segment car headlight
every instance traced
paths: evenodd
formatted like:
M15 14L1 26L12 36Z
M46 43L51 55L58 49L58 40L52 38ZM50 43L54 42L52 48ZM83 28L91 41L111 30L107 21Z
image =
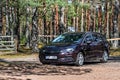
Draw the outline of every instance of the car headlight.
M74 51L74 48L66 48L68 49L61 50L61 54L70 53Z
M69 48L65 50L68 52L73 52L75 50L73 48Z

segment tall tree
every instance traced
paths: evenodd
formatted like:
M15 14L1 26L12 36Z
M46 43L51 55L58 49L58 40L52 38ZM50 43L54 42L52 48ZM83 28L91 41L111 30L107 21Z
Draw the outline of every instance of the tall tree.
M0 36L2 33L2 7L0 5Z
M114 5L114 9L113 14L114 12L113 23L113 30L114 28L113 34L114 38L118 38L119 36L118 21L118 16L120 11L119 8L120 4L118 0L115 0ZM118 40L115 40L113 43L113 47L116 48L118 47Z
M84 8L82 8L82 12L81 19L81 32L85 31L84 30ZM82 4L84 4L84 0L82 0Z
M31 37L32 41L32 48L33 50L31 51L35 52L38 51L38 47L37 49L38 43L38 33L39 35L38 31L39 27L38 29L38 17L37 19L38 15L37 11L38 13L38 8L36 6L33 10L32 23L32 35L31 33L32 37L31 35L32 39Z
M9 33L9 10L8 3L9 5L9 0L6 0L6 32L5 32L7 36Z
M65 26L64 22L65 12L64 13L65 8L64 7L60 7L60 26L59 24L60 28L60 32L59 30L60 34L64 32L65 32Z

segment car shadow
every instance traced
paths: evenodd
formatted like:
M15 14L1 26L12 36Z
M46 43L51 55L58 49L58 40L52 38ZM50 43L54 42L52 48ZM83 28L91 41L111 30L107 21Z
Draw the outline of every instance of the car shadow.
M110 56L108 62L108 63L111 62L120 62L120 56ZM102 63L99 61L89 61L91 62L86 62L85 61L84 66L91 65L98 65ZM63 66L77 66L74 64L50 64L50 65ZM79 67L79 66L78 65L78 67Z
M29 75L80 75L88 73L91 73L92 72L92 68L85 67L84 66L93 65L93 66L96 65L102 64L99 62L85 62L83 66L82 67L84 67L84 68L79 67L81 66L76 66L72 64L54 64L44 65L40 63L33 61L34 62L28 61L8 61L4 59L0 59L0 74L10 75L14 76ZM120 62L120 56L110 56L109 61L108 59L108 63L113 62Z
M109 59L110 62L120 62L120 56L110 56Z
M32 62L28 61L30 62L24 61L9 61L2 59L0 59L0 63L2 63L0 66L0 74L3 74L12 76L16 76L29 75L80 75L84 74L89 73L93 70L89 68L86 68L82 69L78 67L76 67L65 65L59 65L61 66L50 64L52 65L44 65L40 63L36 62Z

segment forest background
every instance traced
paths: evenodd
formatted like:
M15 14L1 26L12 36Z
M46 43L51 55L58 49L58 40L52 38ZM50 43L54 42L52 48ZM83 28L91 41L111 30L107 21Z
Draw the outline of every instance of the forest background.
M120 36L120 0L0 0L0 35L3 36L13 36L13 37L17 42L17 50L19 49L21 45L23 45L27 48L29 48L33 50L33 51L37 51L38 43L42 43L41 42L45 44L50 42L52 40L57 36L65 32L71 32L69 31L80 32L84 32L88 31L99 32L106 36L107 39L115 38L119 38ZM120 41L118 40L115 40L111 41L111 46L115 48L118 48L120 45Z

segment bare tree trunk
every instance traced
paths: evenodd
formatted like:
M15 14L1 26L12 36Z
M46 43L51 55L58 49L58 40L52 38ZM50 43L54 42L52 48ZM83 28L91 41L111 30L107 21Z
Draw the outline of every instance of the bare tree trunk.
M55 33L55 11L56 10L52 9L52 28L51 26L52 30L52 35L56 34ZM54 38L53 36L52 39Z
M2 18L2 25L3 27L2 27L2 35L4 35L4 36L6 35L6 16L3 16L4 15L6 14L4 12L2 16L3 16ZM3 10L5 9L5 7L3 7L4 9Z
M64 14L65 16L64 11L65 8L63 7L61 7L60 20L60 24L59 27L60 27L59 31L61 35L64 31L65 33L65 29L64 20Z
M72 25L75 29L76 25L75 27L76 22L76 20L75 22L76 17L73 17L72 21L73 19L72 24Z
M26 48L30 48L30 27L29 18L29 14L30 10L28 6L27 8L26 19L26 34L25 32L26 36L26 40L27 38L26 44Z
M9 30L10 31L9 35L13 35L13 28L16 23L14 21L14 17L16 17L12 15L14 15L14 8L12 7L10 7L10 11L9 18L9 27L10 25Z
M94 22L93 31L96 32L96 11L94 11Z
M79 19L77 15L76 20L76 24L75 29L78 33L79 30L78 28L79 26Z
M0 35L2 35L2 26L3 28L2 23L2 7L0 7Z
M91 31L95 30L94 29L94 8L93 4L94 6L93 2L95 1L91 0L90 1L90 7L89 14L90 12L89 17L89 26L88 30Z
M79 12L79 8L80 7L76 6L76 15L77 13L76 20L75 31L79 31L79 27L78 29L79 25L79 16L78 18ZM77 0L77 3L80 3L80 0Z
M113 23L114 31L114 38L118 38L119 36L118 21L118 17L119 11L119 5L120 5L118 0L115 0L114 9L113 13L114 13ZM113 47L116 48L118 48L119 44L118 46L118 40L115 40L113 43Z
M102 11L100 10L102 10L101 6L99 6L98 11L98 32L102 33Z
M82 7L82 11L81 20L81 32L85 31L84 30L84 9ZM82 0L82 4L84 4L84 0Z
M118 21L119 31L118 29L119 35L119 39L120 37L120 0L119 1L119 10ZM120 39L119 41L119 48L120 46Z
M90 9L86 10L86 31L89 31L90 25Z
M32 29L31 33L32 31L31 36L32 50L34 52L38 52L38 47L37 49L38 43L38 33L39 35L38 28L38 20L37 16L38 16L37 12L37 8L33 9L32 23Z
M17 33L16 31L17 39L17 50L18 52L18 48L20 47L20 19L19 6L19 1L17 1L17 18L16 29Z
M108 39L110 37L109 32L110 27L109 24L109 19L110 21L109 14L109 3L108 1L107 8L107 14L106 12L107 16L107 32L106 35Z
M108 14L110 15L109 18L110 22L109 26L110 24L110 28L109 32L110 38L112 38L113 30L113 22L112 17L113 19L113 13ZM111 6L111 13L113 9L112 10L113 6Z
M44 13L43 17L43 21L44 31L44 35L47 35L47 24L46 20L47 22L46 18L46 14ZM46 2L44 0L43 7L45 11L46 6ZM44 41L47 42L47 37L44 37Z
M64 26L64 31L65 33L68 29L67 30L68 26L68 20L67 9L65 9L65 13L64 22L65 28Z
M6 33L5 31L6 35L8 35L9 29L9 9L8 4L8 0L6 0Z
M55 5L55 35L59 34L59 33L58 20L59 17L58 12L58 5Z

